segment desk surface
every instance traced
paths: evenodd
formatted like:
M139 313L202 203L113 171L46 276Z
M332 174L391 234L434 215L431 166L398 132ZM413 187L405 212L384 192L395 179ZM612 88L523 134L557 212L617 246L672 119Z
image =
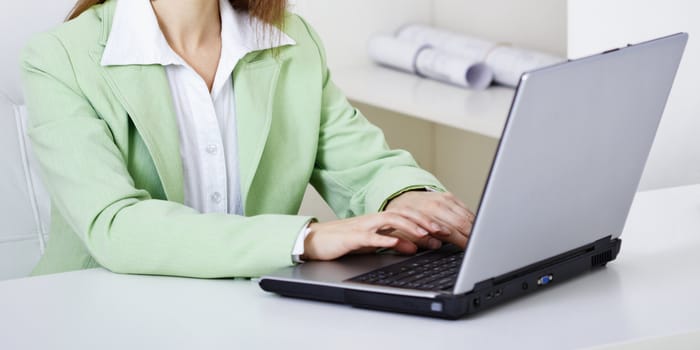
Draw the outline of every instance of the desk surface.
M495 138L500 138L515 93L514 89L503 87L492 87L486 90L469 90L367 63L355 66L340 68L333 71L333 78L336 83L351 100L443 125Z
M284 298L264 293L251 281L211 280L118 275L100 269L0 282L0 349L37 349L48 348L99 349L160 348L168 349L215 348L346 348L392 346L407 349L446 349L450 345L462 348L558 349L588 347L700 331L700 277L700 185L641 193L636 199L625 230L621 255L605 269L581 277L468 319L447 321L357 309L344 306Z

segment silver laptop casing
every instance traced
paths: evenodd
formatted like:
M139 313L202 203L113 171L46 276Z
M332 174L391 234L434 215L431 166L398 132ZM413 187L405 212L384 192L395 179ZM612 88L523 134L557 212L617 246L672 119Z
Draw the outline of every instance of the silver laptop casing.
M455 290L457 294L469 291L479 282L531 264L608 236L617 239L621 234L672 86L687 40L687 35L680 34L531 72L522 77L482 201Z
M606 237L618 238L621 234L688 38L686 33L675 35L526 73L521 79L481 203L453 294L470 292L476 283L505 274ZM441 293L370 285L346 281L350 278L400 261L407 258L391 255L348 256L335 262L313 262L280 270L262 279L428 298L435 297Z

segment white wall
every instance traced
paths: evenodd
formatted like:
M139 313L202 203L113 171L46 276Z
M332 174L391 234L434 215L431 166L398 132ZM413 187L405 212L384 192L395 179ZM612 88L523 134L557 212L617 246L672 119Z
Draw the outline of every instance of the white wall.
M642 180L642 189L650 189L700 183L700 2L696 0L569 0L568 32L568 50L570 56L577 57L598 52L609 48L642 41L681 31L690 32L690 41L663 119Z
M31 35L45 31L59 24L68 14L76 0L62 0L42 1L40 5L33 2L0 0L0 38L0 92L15 102L21 103L23 99L20 86L19 61L20 52Z
M434 24L495 41L509 43L565 56L566 52L566 0L434 0Z
M482 37L499 42L507 42L564 56L566 52L566 0L492 0L488 1L472 0L360 0L350 1L328 0L292 0L292 10L304 16L316 29L324 41L329 55L329 65L333 68L368 62L366 51L366 41L372 34L382 32L392 32L404 24L414 22L434 24L447 28Z
M292 10L298 13L311 23L323 40L328 53L329 66L333 68L368 62L366 44L371 35L378 33L385 33L392 32L407 22L415 22L430 23L432 18L432 0L358 0L350 1L328 0L294 0L292 4Z

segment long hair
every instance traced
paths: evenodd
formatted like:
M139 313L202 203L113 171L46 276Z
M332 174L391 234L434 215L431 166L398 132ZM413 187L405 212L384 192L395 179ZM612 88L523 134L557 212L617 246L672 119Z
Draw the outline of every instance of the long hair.
M252 16L262 21L263 23L280 27L282 26L287 4L287 0L229 0L236 10L246 11ZM91 7L105 2L105 0L78 0L76 4L68 15L67 20L71 20L77 17Z

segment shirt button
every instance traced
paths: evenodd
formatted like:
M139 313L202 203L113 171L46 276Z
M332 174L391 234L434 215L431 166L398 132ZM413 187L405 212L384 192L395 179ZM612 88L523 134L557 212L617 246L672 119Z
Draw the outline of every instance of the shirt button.
M217 203L217 204L221 202L223 198L221 194L218 192L216 192L212 194L211 197L212 202Z
M217 154L218 150L218 148L215 144L211 144L206 147L206 152L212 155L213 155Z

